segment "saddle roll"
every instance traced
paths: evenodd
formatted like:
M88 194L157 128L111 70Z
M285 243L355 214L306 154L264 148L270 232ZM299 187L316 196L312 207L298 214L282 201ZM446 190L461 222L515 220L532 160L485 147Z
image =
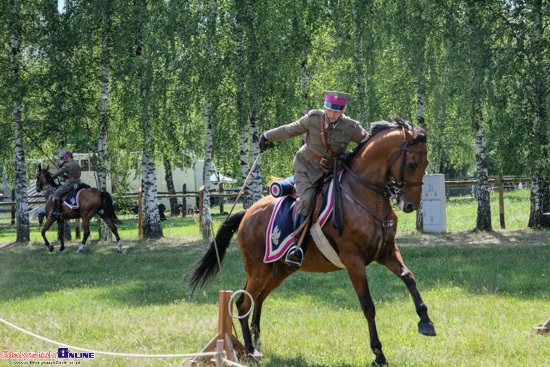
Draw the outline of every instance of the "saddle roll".
M286 178L272 183L269 188L270 193L274 198L278 198L284 196L289 195L293 193L295 189L294 184L295 186L295 181L293 175L292 177Z

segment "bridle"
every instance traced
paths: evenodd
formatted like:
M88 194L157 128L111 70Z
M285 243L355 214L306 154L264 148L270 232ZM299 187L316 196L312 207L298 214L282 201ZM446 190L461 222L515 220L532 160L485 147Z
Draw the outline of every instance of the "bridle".
M390 180L384 184L370 182L361 177L357 174L347 165L341 160L343 169L349 173L352 178L363 186L385 197L395 198L402 192L405 187L418 186L422 186L424 182L409 182L405 181L405 173L406 153L421 155L427 155L427 150L417 150L409 148L410 144L405 140L400 147L399 152L392 161L389 167L389 172L401 156L399 180L395 181L394 177L390 174L388 177ZM359 200L356 199L351 191L343 185L340 184L336 174L333 177L335 210L333 220L334 227L338 228L340 235L342 230L344 221L343 206L343 194L351 200L374 216L382 225L385 229L394 225L393 221L389 217L383 218L370 208ZM338 157L337 156L333 167L337 167Z
M390 172L393 166L399 159L401 156L399 179L397 182L391 174L389 176L390 180L384 184L374 183L368 181L364 179L351 170L351 168L342 162L342 166L350 175L354 179L367 188L385 197L389 197L393 198L400 194L405 187L416 186L423 186L423 181L415 182L409 182L405 181L404 172L406 160L406 153L410 153L420 155L426 155L428 150L417 150L409 148L409 144L406 140L400 147L399 152L393 160L389 167Z

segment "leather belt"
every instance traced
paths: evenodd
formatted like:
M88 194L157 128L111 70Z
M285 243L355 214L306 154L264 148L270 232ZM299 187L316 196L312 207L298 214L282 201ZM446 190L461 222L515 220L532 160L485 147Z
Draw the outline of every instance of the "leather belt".
M334 160L333 159L329 159L323 158L314 153L309 147L305 147L307 148L307 150L312 157L322 165L328 166L332 166L334 164Z

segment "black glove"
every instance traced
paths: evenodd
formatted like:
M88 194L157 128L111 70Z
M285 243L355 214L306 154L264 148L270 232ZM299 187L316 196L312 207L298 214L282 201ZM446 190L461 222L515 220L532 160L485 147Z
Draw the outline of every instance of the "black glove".
M274 147L276 145L272 142L269 142L266 137L265 132L261 135L259 143L260 149L260 153L262 153L269 149Z

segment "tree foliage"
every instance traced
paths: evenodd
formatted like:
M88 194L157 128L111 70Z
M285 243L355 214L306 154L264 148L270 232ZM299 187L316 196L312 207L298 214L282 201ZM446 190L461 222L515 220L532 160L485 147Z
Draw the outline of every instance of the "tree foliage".
M476 171L474 113L485 122L486 160L489 175L531 176L541 190L534 194L540 209L550 200L544 193L549 186L549 73L550 6L543 0L475 2L463 0L346 1L280 0L135 0L126 2L67 0L65 10L58 14L55 0L41 0L18 3L21 35L21 71L18 90L23 100L21 129L26 158L57 155L61 139L55 135L60 125L66 149L85 153L97 149L100 121L100 99L105 31L110 29L110 84L105 169L113 173L128 165L128 153L145 151L156 163L169 159L174 167L188 166L205 157L205 97L209 95L213 160L222 174L243 179L243 156L250 166L257 153L257 138L260 131L297 120L307 109L322 108L323 90L340 90L352 93L347 114L366 125L395 113L411 121L417 121L420 95L425 122L429 129L430 171L455 176L473 175ZM0 158L13 185L14 136L9 37L9 1L0 2L0 38L4 40L0 56L0 133L4 137L0 149ZM273 176L292 176L292 159L302 142L297 139L280 143L262 157L261 173L265 182ZM252 133L248 130L250 121L258 125ZM211 20L215 3L217 16ZM143 125L146 114L150 125Z

